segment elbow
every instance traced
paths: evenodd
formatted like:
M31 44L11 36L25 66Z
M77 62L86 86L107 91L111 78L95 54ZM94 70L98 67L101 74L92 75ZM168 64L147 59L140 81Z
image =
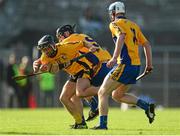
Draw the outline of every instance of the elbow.
M125 39L125 35L127 34L124 33L122 33L119 35L119 39L122 41L126 40Z
M143 45L145 47L151 47L151 46L149 42L150 41L146 41Z

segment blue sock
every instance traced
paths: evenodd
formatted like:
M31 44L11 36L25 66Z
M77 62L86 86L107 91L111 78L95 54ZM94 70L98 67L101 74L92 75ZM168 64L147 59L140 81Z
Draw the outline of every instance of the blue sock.
M107 115L102 115L104 116L100 116L100 127L102 128L106 128L107 126Z
M138 99L137 104L136 105L141 108L145 110L145 111L149 109L148 108L149 104L145 101L141 99Z
M88 104L93 112L98 108L98 99L97 101L98 98L93 96L90 101L87 101Z

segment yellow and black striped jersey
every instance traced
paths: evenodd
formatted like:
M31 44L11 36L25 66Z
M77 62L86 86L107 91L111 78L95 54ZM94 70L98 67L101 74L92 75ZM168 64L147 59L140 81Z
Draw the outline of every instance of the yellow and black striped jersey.
M68 38L65 39L60 43L64 44L70 42L80 42L78 41L88 42L88 43L99 47L99 46L93 39L88 36L84 34L80 34L74 33L75 34L71 34ZM91 55L88 57L86 58L90 61L95 64L97 64L99 60L101 62L109 60L111 57L110 53L106 50L101 48L100 49L98 52L93 53L93 55ZM85 47L81 49L80 52L83 53L87 53L89 51L88 48Z
M119 17L119 19L118 19L113 22L111 22L109 26L111 31L113 40L116 42L117 37L122 33L125 33L125 42L121 51L121 56L118 57L118 63L127 64L136 65L140 65L139 49L138 48L139 45L144 45L145 42L147 42L147 40L141 31L138 25L135 23L129 20L124 17Z
M41 63L44 64L52 63L56 62L61 63L67 62L73 59L74 58L78 57L80 55L79 52L80 49L84 48L84 46L83 42L70 42L68 43L64 43L66 44L60 43L56 44L57 49L57 53L55 57L52 58L48 57L44 54L41 55ZM83 67L83 66L76 62L75 61L72 65L64 69L68 74L74 75L78 73L80 71L84 69L87 69ZM82 61L86 63L89 67L90 68L92 68L92 63L91 63L85 58L81 58L80 61Z

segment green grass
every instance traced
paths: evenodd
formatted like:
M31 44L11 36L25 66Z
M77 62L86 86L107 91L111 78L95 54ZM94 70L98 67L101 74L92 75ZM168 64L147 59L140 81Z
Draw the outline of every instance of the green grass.
M69 128L69 125L74 123L72 117L62 108L57 109L34 109L36 110L28 109L23 110L19 109L6 109L0 110L0 134L9 134L18 135L22 134L37 135L176 135L180 134L180 109L172 109L156 110L156 118L155 122L151 125L149 124L147 119L144 113L144 111L140 110L129 110L124 112L117 108L111 108L109 112L108 123L108 130L93 130L89 129L85 130L74 130ZM97 124L98 124L98 118L93 121L88 123L88 127L90 128ZM85 115L87 115L87 108L85 111Z

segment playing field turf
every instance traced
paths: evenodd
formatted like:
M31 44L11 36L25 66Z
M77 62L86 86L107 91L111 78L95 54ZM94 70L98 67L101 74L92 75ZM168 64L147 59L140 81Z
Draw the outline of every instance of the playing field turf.
M124 112L117 108L111 108L109 112L108 125L109 130L93 130L89 129L83 130L74 130L69 128L69 125L74 123L72 117L62 108L56 109L34 109L36 110L28 109L20 110L22 109L16 109L0 110L0 134L5 134L19 135L23 134L34 135L176 135L180 134L180 109L172 109L156 110L156 117L155 122L151 125L149 124L147 119L143 111L139 109L129 110ZM96 120L87 123L89 128L92 127L98 123L98 117ZM85 113L87 117L87 110L86 108Z

